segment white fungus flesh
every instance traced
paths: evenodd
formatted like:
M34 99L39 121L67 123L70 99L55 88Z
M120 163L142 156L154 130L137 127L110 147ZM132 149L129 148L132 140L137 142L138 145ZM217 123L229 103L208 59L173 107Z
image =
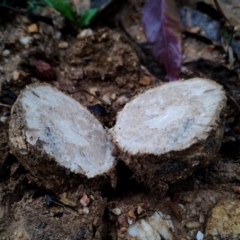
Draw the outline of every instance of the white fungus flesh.
M125 150L133 154L142 153L162 154L173 151L178 151L187 148L200 140L206 139L212 127L213 118L219 116L219 111L218 104L222 101L223 95L221 87L213 82L197 78L193 80L174 82L163 85L149 90L134 99L125 106L124 110L119 113L118 119L115 128L115 138L117 143Z
M36 155L43 155L50 159L54 159L55 163L65 168L70 172L77 174L82 174L88 178L92 178L98 175L108 172L114 166L114 157L112 156L113 146L109 140L106 132L98 120L92 115L85 108L72 98L49 85L43 84L31 85L22 92L12 109L12 116L10 124L10 141L12 150L28 170L33 163L33 158L26 159L30 152L34 155L34 150L36 150ZM42 157L37 156L38 159Z
M226 103L226 97L222 86L213 81L199 78L195 78L184 81L178 81L167 83L151 89L137 96L132 100L126 104L122 111L118 114L116 124L112 131L113 140L123 160L133 171L137 179L152 188L163 189L167 188L166 183L172 183L176 181L187 177L197 168L206 166L217 152L220 146L223 134L224 122L224 114Z

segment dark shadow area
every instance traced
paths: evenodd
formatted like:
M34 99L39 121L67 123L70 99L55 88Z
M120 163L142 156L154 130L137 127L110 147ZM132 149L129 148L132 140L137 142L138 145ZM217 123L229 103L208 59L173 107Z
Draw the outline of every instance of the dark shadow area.
M166 196L169 196L173 202L177 200L178 196L183 192L190 191L194 190L194 180L192 176L189 177L189 178L180 181L169 185L169 188L167 192L166 191Z
M8 155L5 160L0 166L0 182L2 182L8 179L9 179L10 176L11 166L18 161L14 155L8 154Z
M117 185L115 189L110 192L102 192L102 196L104 197L108 197L108 201L113 201L118 198L125 197L128 195L133 195L147 190L142 184L138 183L134 177L133 176L133 172L126 166L124 162L120 161L117 166L116 168L117 170L117 177L118 175Z

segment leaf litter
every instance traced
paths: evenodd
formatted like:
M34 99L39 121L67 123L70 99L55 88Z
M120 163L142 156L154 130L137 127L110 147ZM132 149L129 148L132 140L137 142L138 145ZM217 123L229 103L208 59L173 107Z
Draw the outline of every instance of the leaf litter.
M174 0L146 0L145 4L143 7L142 20L146 35L150 44L152 45L151 47L153 55L163 64L166 70L169 80L175 80L179 79L181 63L182 58L181 43L181 23L178 11L175 4Z

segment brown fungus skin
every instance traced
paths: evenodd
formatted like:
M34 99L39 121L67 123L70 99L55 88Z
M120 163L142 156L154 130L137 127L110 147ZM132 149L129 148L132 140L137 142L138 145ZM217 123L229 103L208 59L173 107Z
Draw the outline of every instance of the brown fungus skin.
M177 151L171 151L163 154L157 155L150 153L141 153L133 154L121 147L117 140L116 133L113 129L112 133L112 138L120 157L133 172L137 181L142 183L150 189L155 191L159 191L159 195L164 195L168 188L169 184L185 179L191 175L195 170L203 168L210 164L216 155L220 148L222 139L223 137L225 120L226 98L223 90L222 93L222 99L217 109L217 116L215 116L209 126L211 126L211 130L208 134L207 138L203 140L199 140L188 147ZM183 82L187 80L179 80ZM213 81L205 79L207 81ZM139 96L135 96L134 99Z
M141 182L148 187L153 190L159 190L164 193L168 188L168 184L184 179L191 175L195 170L206 167L210 164L212 159L214 158L220 147L223 134L223 130L224 122L222 122L222 127L216 129L216 131L212 131L209 137L204 141L202 141L189 148L182 151L169 152L169 153L159 156L151 154L142 154L132 155L126 152L123 152L117 144L118 143L114 143L120 154L120 158L126 163L133 172L138 182ZM193 167L191 166L196 162L200 162L199 164Z
M8 142L8 133L7 128L8 130L8 124L0 122L0 150L1 154L0 159L0 167L3 164L6 159L7 156L9 151Z
M71 172L71 170L58 163L55 158L50 156L43 150L41 141L39 139L35 145L30 144L26 139L26 135L27 127L24 118L24 110L22 106L21 99L24 89L20 94L17 100L12 107L10 124L9 125L9 145L11 153L15 155L19 161L28 172L27 177L29 181L34 183L41 187L56 193L60 193L76 187L82 184L86 185L90 189L94 191L112 187L114 188L116 184L116 172L115 170L116 160L111 169L102 174L97 175L93 178L89 178L83 174ZM49 84L34 84L30 85L31 89L38 85L45 86L43 85L50 86Z

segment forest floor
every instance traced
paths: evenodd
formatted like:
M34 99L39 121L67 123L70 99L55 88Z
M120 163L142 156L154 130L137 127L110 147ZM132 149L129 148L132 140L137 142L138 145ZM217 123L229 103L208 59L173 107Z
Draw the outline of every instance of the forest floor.
M228 96L225 129L221 148L211 165L196 172L187 179L170 185L164 197L157 193L151 192L142 183L137 183L128 167L121 161L117 164L118 180L116 189L105 189L100 192L89 193L83 186L58 196L48 192L28 180L28 172L11 153L8 146L8 129L11 107L21 90L31 83L46 82L71 96L91 111L107 129L115 125L115 116L131 98L144 90L167 82L166 74L162 68L158 68L158 78L154 77L143 65L141 43L147 42L141 22L141 9L144 2L139 0L120 1L116 0L106 7L96 18L89 29L81 30L68 23L64 26L64 19L51 9L47 8L41 11L41 15L54 18L56 22L54 28L42 22L35 21L13 11L1 9L0 26L0 130L0 239L126 239L140 239L128 236L127 228L138 220L150 215L154 212L159 211L170 218L174 227L174 234L167 239L202 239L200 233L206 234L204 239L239 239L240 211L240 144L240 68L238 56L231 53L229 49L216 43L203 34L202 25L182 30L182 64L180 78L185 79L196 77L212 79L222 85ZM185 1L178 1L179 10L187 6L191 9L198 11L201 6ZM91 198L88 208L83 208L78 199L85 194ZM135 41L128 39L117 23L120 18L127 31ZM228 9L239 11L240 7L237 1L229 1ZM58 204L53 204L60 199L66 199L75 203L62 205L62 201ZM235 28L238 22L234 22Z

